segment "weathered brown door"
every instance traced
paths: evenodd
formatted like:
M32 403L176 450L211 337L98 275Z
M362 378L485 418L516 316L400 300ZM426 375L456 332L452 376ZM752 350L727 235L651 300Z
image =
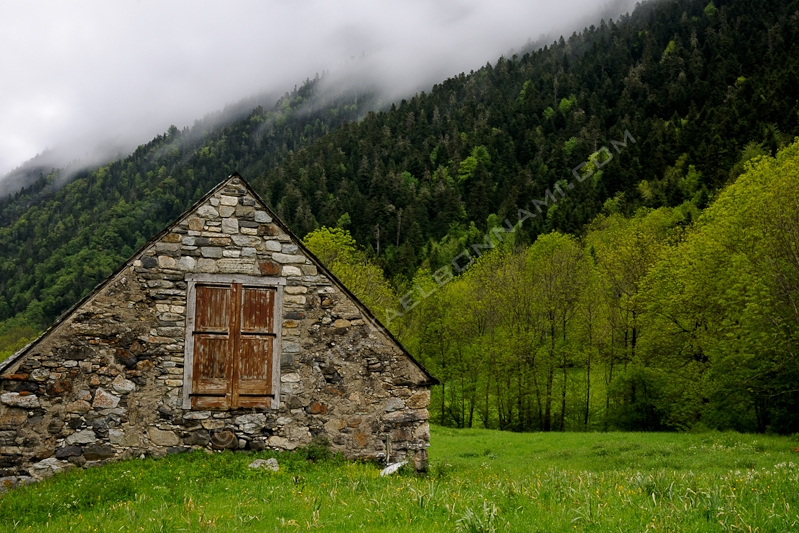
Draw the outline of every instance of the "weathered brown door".
M231 330L232 310L232 287L196 285L195 325L193 335L194 349L192 382L192 408L224 408L228 406L229 387L232 381L232 359L231 355L233 351Z
M197 285L195 300L194 352L192 386L192 408L207 408L216 409L267 406L272 395L272 358L276 334L274 325L275 289L270 287L251 287L235 283L230 285Z
M241 290L241 313L237 352L240 356L235 359L234 366L233 395L236 407L257 407L263 404L264 398L272 395L272 367L273 343L275 338L274 321L275 288L249 287L243 286Z

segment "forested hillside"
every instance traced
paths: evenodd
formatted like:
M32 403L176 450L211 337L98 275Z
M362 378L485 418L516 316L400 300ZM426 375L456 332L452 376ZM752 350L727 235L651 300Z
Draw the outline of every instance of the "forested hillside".
M489 215L516 218L517 208L529 208L559 181L573 181L572 169L602 147L623 139L625 129L638 141L622 153L599 176L572 191L547 218L529 226L528 242L541 230L579 231L599 211L605 200L623 192L622 209L630 214L639 206L677 205L689 198L702 208L711 194L728 181L745 148L772 153L799 132L795 88L799 71L799 19L795 2L738 1L710 3L703 1L646 2L621 22L601 24L522 58L504 58L473 73L453 78L391 109L345 126L274 168L259 165L244 169L300 235L319 225L335 225L341 213L348 213L356 240L376 251L390 278L400 274L410 277L417 266L430 259L432 268L450 261L452 249L441 252L438 242L462 238L473 222L482 233Z
M558 274L569 270L572 286L552 285L548 298L568 307L549 310L550 330L544 335L528 309L513 317L506 329L477 323L478 331L452 330L461 342L484 342L486 332L498 332L522 346L464 347L458 355L497 353L496 366L474 373L467 366L433 368L446 381L440 415L444 423L467 425L482 417L484 425L517 429L557 429L605 427L680 428L698 424L766 430L779 422L781 431L796 424L779 418L788 406L766 377L789 362L759 370L751 350L740 356L752 373L737 376L738 401L749 413L739 421L709 421L705 405L717 401L706 392L691 395L668 373L650 377L648 357L681 354L672 364L685 366L678 374L735 376L709 364L715 354L729 354L728 348L691 341L708 327L723 327L706 315L675 318L651 328L664 336L645 352L639 322L645 314L642 281L724 187L743 172L747 159L775 153L799 133L799 106L794 89L799 83L799 5L789 0L665 0L641 4L630 16L598 24L522 57L503 58L469 74L462 74L381 112L363 112L375 106L374 95L353 91L327 96L314 79L280 100L273 110L258 108L244 119L220 129L169 130L125 159L76 177L69 185L56 190L57 175L44 176L34 185L0 204L0 353L11 349L51 321L215 183L236 169L248 179L296 233L303 235L321 226L346 228L361 246L357 262L382 269L388 282L377 282L381 302L392 292L399 296L473 244L484 242L486 230L507 218L515 225L519 209L534 211L547 199L546 215L525 220L507 241L519 248L488 256L441 292L477 305L490 290L498 275L524 278L528 262ZM616 283L612 322L580 334L580 356L572 349L575 300L602 289ZM426 311L421 308L393 323L413 350L433 366L436 345L450 338L420 318ZM591 397L589 375L582 386L570 372L597 363L606 377L602 394ZM517 358L539 352L544 355L526 372ZM604 397L602 416L592 416L592 402ZM437 298L425 304L469 310ZM670 384L656 393L662 402L651 400L655 381ZM513 382L484 381L485 376L505 376ZM621 280L619 268L628 263L633 271ZM718 331L719 338L737 338L738 332ZM674 323L688 330L664 334ZM772 354L787 354L772 340ZM584 407L576 408L576 397L585 394ZM501 389L520 391L515 395L494 394ZM740 322L721 313L717 320ZM472 286L484 268L486 279ZM688 301L673 308L684 314ZM464 310L465 319L483 315ZM686 398L669 397L682 389Z

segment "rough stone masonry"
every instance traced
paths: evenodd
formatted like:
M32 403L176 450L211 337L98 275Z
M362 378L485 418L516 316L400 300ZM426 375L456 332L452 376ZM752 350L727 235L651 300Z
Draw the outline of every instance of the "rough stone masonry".
M0 487L47 476L67 468L141 456L161 456L193 449L288 450L311 443L314 438L325 438L333 450L353 459L385 459L388 445L389 461L410 460L421 470L426 467L429 432L428 419L429 387L437 382L307 250L265 206L244 180L234 173L154 239L36 341L0 365ZM198 275L226 275L279 280L282 292L275 374L279 379L276 405L243 409L193 409L185 403L184 387L190 387L185 370L189 280Z

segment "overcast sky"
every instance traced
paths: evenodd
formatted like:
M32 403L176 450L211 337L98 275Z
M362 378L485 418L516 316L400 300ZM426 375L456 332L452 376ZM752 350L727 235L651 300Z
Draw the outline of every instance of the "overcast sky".
M47 148L65 147L71 157L86 159L98 146L119 143L133 147L146 142L173 124L181 128L208 113L256 93L275 90L279 95L324 69L336 72L352 57L366 55L386 87L395 94L409 93L453 75L474 69L549 32L569 32L593 21L595 14L612 3L618 13L632 8L634 0L494 0L296 1L162 1L136 0L48 2L4 0L0 5L0 177Z

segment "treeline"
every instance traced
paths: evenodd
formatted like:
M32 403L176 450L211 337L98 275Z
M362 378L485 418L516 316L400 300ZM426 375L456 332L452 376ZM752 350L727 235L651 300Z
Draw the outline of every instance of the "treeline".
M412 353L443 383L434 390L430 417L437 423L460 427L482 427L521 431L607 430L686 430L704 427L725 430L794 433L799 429L799 140L774 158L759 158L699 216L695 204L688 202L675 208L640 208L632 217L621 214L613 201L578 236L551 231L527 246L515 242L516 232L502 226L487 234L496 248L472 250L483 254L458 277L455 265L432 274L424 268L417 273L410 291L391 300L366 258L352 255L354 244L342 230L317 230L305 242L372 306Z

